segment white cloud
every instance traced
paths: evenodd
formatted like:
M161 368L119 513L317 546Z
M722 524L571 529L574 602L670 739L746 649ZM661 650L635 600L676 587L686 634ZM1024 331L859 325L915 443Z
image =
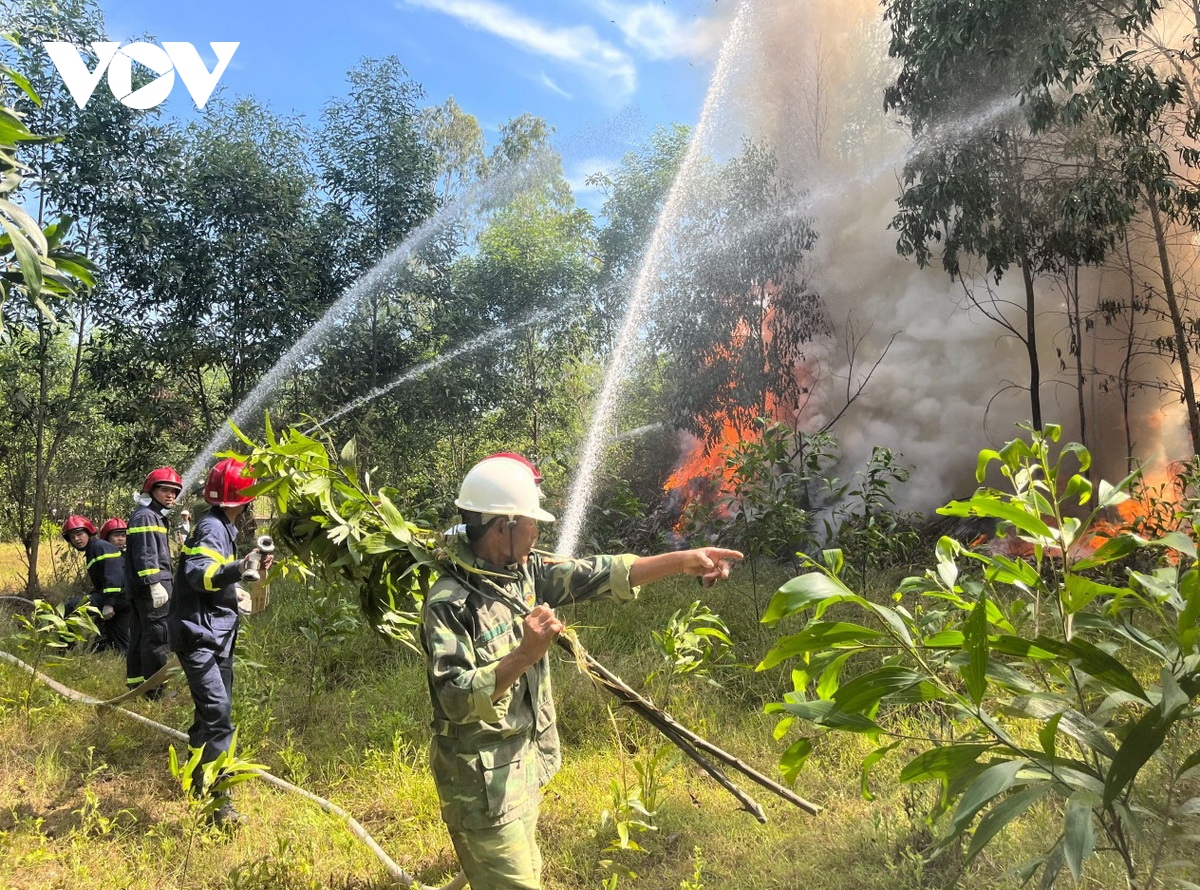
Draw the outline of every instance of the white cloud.
M652 60L663 60L676 58L699 59L710 57L718 45L726 25L711 18L699 18L686 23L671 10L658 3L631 4L609 0L595 0L597 6L621 31L628 45Z
M603 200L603 195L599 187L587 183L588 178L597 173L610 173L618 167L619 163L617 159L602 157L590 157L577 161L571 162L565 172L567 180L576 198L580 203L590 207L594 204L597 208Z
M488 0L401 0L404 4L430 9L454 17L467 26L496 35L533 54L550 58L582 69L616 85L623 98L633 92L637 84L637 73L633 61L626 52L598 37L592 28L586 26L560 27L543 24L499 3Z
M573 99L573 95L562 88L544 72L540 72L539 82L552 92L557 94L569 100Z

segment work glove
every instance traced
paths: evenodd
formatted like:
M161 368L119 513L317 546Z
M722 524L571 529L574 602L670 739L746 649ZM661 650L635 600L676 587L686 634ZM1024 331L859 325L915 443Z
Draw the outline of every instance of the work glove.
M115 614L115 608L111 605L104 605L100 613L103 620L111 620Z
M252 599L251 594L239 585L235 587L239 615L250 615L252 611Z
M152 607L156 609L161 608L167 604L169 599L169 595L164 585L160 581L149 586L149 591L151 595Z

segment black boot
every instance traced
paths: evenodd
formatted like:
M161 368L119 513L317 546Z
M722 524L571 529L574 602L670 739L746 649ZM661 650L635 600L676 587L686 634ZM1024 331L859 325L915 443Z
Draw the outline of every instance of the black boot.
M234 808L231 798L227 795L218 795L215 800L217 804L210 817L210 821L213 826L225 830L233 830L247 823L248 817Z

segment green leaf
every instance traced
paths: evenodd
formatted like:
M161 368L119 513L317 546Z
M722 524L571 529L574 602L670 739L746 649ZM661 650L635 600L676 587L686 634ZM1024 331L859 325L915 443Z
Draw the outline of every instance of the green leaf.
M1026 811L1038 800L1052 790L1052 783L1043 783L1008 796L1002 801L992 806L981 819L973 834L966 858L967 863L971 862L1004 827Z
M1137 550L1140 545L1139 539L1132 535L1122 535L1108 540L1103 544L1089 557L1076 561L1072 567L1074 571L1083 571L1101 566L1130 555Z
M1188 536L1182 532L1172 531L1158 539L1147 542L1147 546L1163 547L1175 550L1187 556L1193 560L1197 560L1197 552L1195 542Z
M1041 518L1022 506L1002 501L993 496L977 495L967 501L954 501L935 511L941 515L954 516L980 516L1000 519L1010 523L1019 530L1040 539L1047 544L1056 539L1051 529Z
M1065 586L1067 594L1065 598L1067 610L1072 613L1083 609L1095 599L1101 596L1118 597L1130 593L1129 588L1118 588L1093 581L1078 574L1068 573L1065 579Z
M961 673L966 684L969 697L975 705L980 705L987 688L988 641L987 630L987 603L986 594L982 594L964 625L964 636L963 649L968 656L968 660Z
M804 737L796 741L781 755L779 764L782 775L787 783L794 783L813 749L811 738Z
M947 536L942 536L937 543L935 551L937 562L937 574L947 588L953 588L957 580L958 574L958 568L954 560L954 556L958 549L958 542Z
M1049 721L1038 731L1038 738L1043 750L1052 760L1055 756L1055 742L1058 726L1062 717L1062 711L1051 717Z
M961 834L983 807L997 796L1009 790L1017 781L1018 773L1026 766L1027 761L1020 759L1009 761L1003 761L987 768L973 781L960 800L952 820L952 833L956 835Z
M43 283L43 276L41 264L41 259L22 231L16 227L4 215L0 214L0 222L9 234L13 246L24 283L31 296L35 296L41 291ZM0 210L5 210L8 202L0 200Z
M888 753L900 745L903 740L898 740L890 744L877 748L863 759L861 766L861 774L860 793L864 800L871 801L876 799L869 789L869 775L872 768Z
M877 733L882 729L871 719L861 714L848 713L840 709L832 701L816 700L814 701L789 701L778 704L778 709L802 719L834 729L839 729L857 733Z
M1036 647L1053 652L1069 659L1071 665L1112 686L1146 701L1150 700L1144 690L1133 675L1121 662L1097 647L1077 637L1069 642L1059 641L1040 635L1032 642Z
M1104 786L1103 803L1106 807L1117 799L1134 779L1144 764L1161 748L1172 722L1164 717L1160 707L1156 706L1146 712L1127 734L1111 764Z
M991 449L984 449L979 452L977 460L976 478L978 483L983 483L986 476L987 468L991 462L995 461L1002 460L1000 453Z
M852 651L840 655L831 661L822 672L816 687L816 693L821 700L830 700L837 690L840 678L840 674L847 660L856 653Z
M1180 612L1177 622L1177 631L1180 647L1185 653L1194 647L1200 632L1200 572L1194 567L1184 572L1180 578L1178 586L1180 595L1184 602L1184 607Z
M1176 770L1176 779L1183 779L1194 769L1200 765L1200 748L1190 754Z
M812 607L818 603L833 598L853 600L861 600L852 591L839 581L821 572L812 572L797 577L787 582L779 588L773 596L761 621L763 623L772 623Z
M915 700L922 701L934 700L941 697L940 691L926 680L922 674L897 666L885 666L858 676L841 686L833 696L833 700L839 709L852 713L866 713L885 697L906 692L916 687L919 697Z
M755 669L760 671L772 668L784 660L806 653L823 649L844 647L846 643L857 644L877 640L883 637L882 633L857 624L841 622L821 622L812 624L802 632L781 638Z
M908 784L936 779L947 780L966 771L969 767L974 766L981 755L991 750L994 745L974 743L960 743L936 747L915 756L902 770L898 779L903 783Z
M1075 792L1068 801L1064 821L1063 852L1067 866L1076 882L1081 879L1084 861L1094 852L1095 836L1092 807L1098 802L1094 795L1084 792Z
M1097 508L1100 509L1114 507L1128 500L1130 496L1118 486L1114 486L1105 480L1101 480L1098 485L1098 491Z

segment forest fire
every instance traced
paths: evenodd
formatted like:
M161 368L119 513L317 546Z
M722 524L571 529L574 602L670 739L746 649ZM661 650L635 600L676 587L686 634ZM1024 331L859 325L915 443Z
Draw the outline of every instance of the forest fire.
M1186 493L1183 483L1182 468L1172 465L1170 481L1167 473L1155 474L1159 477L1155 482L1142 486L1137 493L1109 510L1110 517L1098 519L1080 535L1071 552L1074 559L1087 558L1109 541L1123 535L1136 534L1153 539L1179 528L1183 524L1178 518L1185 510L1184 501ZM971 546L993 555L1001 555L1012 558L1031 559L1035 556L1033 545L1011 533L1004 536L983 534L971 542ZM1056 557L1060 555L1058 548L1049 548L1046 555ZM1177 558L1175 551L1167 550L1167 559Z

